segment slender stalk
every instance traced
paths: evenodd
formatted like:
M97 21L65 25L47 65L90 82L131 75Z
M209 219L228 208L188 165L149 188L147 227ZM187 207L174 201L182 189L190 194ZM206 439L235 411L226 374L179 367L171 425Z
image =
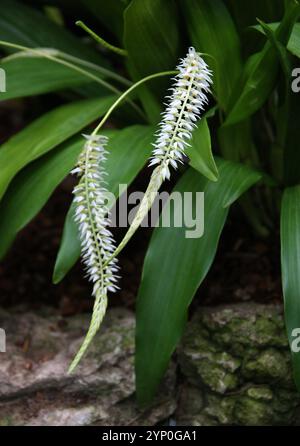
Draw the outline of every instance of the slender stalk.
M87 77L103 86L109 90L120 95L121 91L112 85L95 75L85 70L70 62L61 59L48 53L32 48L27 47L20 45L0 40L0 45L21 50L22 51L27 51L30 53L36 54L37 56L46 58L69 68ZM145 119L145 115L137 105L130 100L128 100L131 106Z
M173 70L171 71L161 72L150 75L138 81L125 91L114 103L109 109L100 122L93 132L92 135L96 135L107 120L111 114L117 107L131 92L137 88L142 84L148 81L156 78L159 77L176 74L178 72Z
M151 208L155 199L157 195L157 192L160 188L164 180L161 170L162 170L161 166L157 166L154 170L151 176L150 181L147 188L138 210L136 215L131 225L123 238L109 259L104 263L104 267L118 255L127 244L139 227L145 217Z
M126 50L115 46L109 43L99 36L87 26L84 22L80 21L77 21L76 24L78 26L85 30L91 37L105 48L106 48L115 53L122 56L127 56L128 54Z
M62 58L86 67L98 72L109 78L113 79L127 87L133 84L133 82L126 78L106 68L100 66L92 62L77 57L56 49L53 49L53 56L55 52L56 57ZM11 54L2 58L3 63L4 62L20 57L28 56L30 52L39 51L39 48L32 49L28 47L23 47L27 49L16 53ZM47 53L46 49L41 48L44 57ZM48 54L52 55L51 54L52 49L50 47ZM36 54L37 57L40 57L40 55Z
M66 53L59 51L59 53L61 57L85 66L99 72L105 76L109 77L128 87L132 85L134 83L133 82L122 76L114 72L100 66L94 63L78 58L67 53Z

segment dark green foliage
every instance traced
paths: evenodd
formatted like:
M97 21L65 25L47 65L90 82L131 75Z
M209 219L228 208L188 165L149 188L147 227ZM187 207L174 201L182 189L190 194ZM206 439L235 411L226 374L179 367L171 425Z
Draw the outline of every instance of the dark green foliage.
M54 23L44 10L41 1L31 2L34 6L11 0L1 0L0 47L4 57L0 65L7 73L7 93L0 93L0 100L47 94L61 105L51 110L46 105L44 114L4 144L0 151L0 256L4 255L18 233L38 212L74 164L81 147L80 132L103 115L119 94L134 82L150 74L173 69L191 44L201 52L214 73L213 92L208 112L193 135L192 148L187 151L191 162L174 188L178 191L205 192L205 235L198 239L186 239L183 234L186 228L156 228L147 251L137 305L137 348L136 352L137 392L139 401L144 404L151 401L184 328L189 304L211 266L230 205L238 201L251 226L260 235L275 234L281 222L282 271L288 338L292 344L292 331L300 326L299 286L300 218L299 208L300 198L300 128L299 124L300 94L291 90L292 69L300 65L300 6L296 0L257 0L249 2L238 0L91 0L76 2L57 0L52 2L63 19L63 24ZM153 135L163 107L162 99L170 85L170 77L164 77L144 84L115 114L116 129L109 131L111 157L108 161L109 191L117 192L119 183L130 184L144 166L150 154ZM61 281L79 257L80 250L72 206L67 216L54 273L54 283ZM112 53L88 39L82 40L82 30L66 25L79 19L85 20L101 37L127 52L127 56ZM46 55L28 53L28 48L57 50L52 59ZM300 387L300 358L293 352L296 383ZM25 46L25 53L14 54L21 50L10 44ZM41 109L47 101L41 96Z

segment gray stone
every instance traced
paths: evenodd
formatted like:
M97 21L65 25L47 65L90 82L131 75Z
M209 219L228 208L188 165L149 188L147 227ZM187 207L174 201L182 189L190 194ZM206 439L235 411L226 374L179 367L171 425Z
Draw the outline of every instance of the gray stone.
M186 425L262 425L300 424L300 397L293 382L290 356L282 312L282 307L270 305L266 306L252 303L210 308L200 308L195 314L188 326L178 353L178 358L181 370L188 382L183 384L177 410L177 421Z
M124 309L115 309L109 310L101 329L84 359L72 375L67 374L68 367L80 345L89 323L89 315L80 315L67 318L60 318L55 311L45 307L37 313L27 312L21 309L8 312L0 310L0 326L6 330L7 342L7 353L0 353L0 425L121 425L138 424L153 425L164 420L175 411L174 386L174 365L170 370L163 384L163 390L156 399L150 409L143 411L137 408L134 396L134 371L133 366L134 344L134 314Z
M66 374L69 365L80 344L88 326L90 314L61 318L53 309L43 308L36 313L25 311L22 307L6 312L0 309L0 326L6 330L7 342L7 353L0 353L0 425L150 425L161 424L171 416L178 425L203 426L230 425L300 425L300 400L292 379L290 356L284 325L281 306L251 304L241 304L229 306L198 309L188 325L177 355L181 373L179 387L175 389L175 363L171 365L157 397L149 408L141 411L136 405L134 391L134 314L124 309L110 309L100 331L87 354L73 375Z

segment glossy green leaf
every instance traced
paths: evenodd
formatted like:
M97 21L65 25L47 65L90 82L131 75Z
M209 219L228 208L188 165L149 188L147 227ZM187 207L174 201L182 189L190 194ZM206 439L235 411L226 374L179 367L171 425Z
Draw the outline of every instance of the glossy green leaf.
M151 152L151 143L153 139L154 128L146 126L132 126L116 132L110 139L108 145L109 155L106 164L106 169L109 174L107 178L108 183L107 188L111 192L118 198L119 194L119 184L129 185L134 179L149 157ZM54 283L60 282L77 261L80 254L80 245L77 233L77 228L73 218L73 207L71 206L65 222L62 239L54 270L53 279Z
M247 27L255 24L257 18L258 18L266 22L279 21L283 14L284 2L281 0L257 0L245 1L229 0L225 0L236 22L240 32L243 33Z
M64 141L68 138L81 130L91 122L105 113L115 99L116 98L112 96L104 98L80 101L65 105L49 112L29 125L2 145L0 152L0 197L1 199L7 187L12 179L25 165L46 153Z
M138 80L150 74L163 71L174 70L178 62L179 42L179 36L177 22L176 5L173 0L132 0L124 14L124 44L125 48L128 52L128 68L134 80ZM160 80L155 80L150 84L139 89L141 99L151 122L156 123L159 119L159 114L161 110L161 104L157 97L161 100L169 84L169 80L161 78Z
M111 1L103 0L81 0L82 5L90 11L100 22L104 27L115 34L118 38L119 44L122 40L123 34L123 16L124 10L128 4L130 0L115 0Z
M276 124L277 128L276 135L276 141L272 148L271 159L273 170L273 175L278 181L282 182L287 186L292 186L299 183L300 179L300 172L299 168L300 160L300 152L298 149L298 143L300 135L299 124L300 102L297 93L294 92L291 87L292 57L284 46L276 39L276 35L274 30L264 23L261 23L262 28L277 52L281 65L284 76L284 100L279 104L276 115Z
M221 152L222 156L227 159L237 162L241 161L250 161L251 165L256 165L257 158L255 144L254 146L253 139L252 128L250 120L247 119L231 126L223 126L219 127L218 132L218 139L220 144Z
M74 165L83 145L83 137L68 141L37 160L31 163L20 172L11 183L0 205L0 259L4 256L7 250L17 234L40 210L44 205L56 187L70 171Z
M58 64L56 62L40 58L23 58L0 63L0 67L6 71L6 92L0 94L0 100L5 100L14 98L23 97L46 93L74 87L91 82L87 77L75 72L71 69Z
M198 50L211 55L213 57L207 57L207 61L214 73L214 88L216 91L218 101L223 109L227 112L232 91L236 88L236 83L242 72L242 67L239 38L234 23L223 2L216 0L192 0L188 2L182 2L182 9L187 21L189 33L193 44ZM219 129L219 138L222 154L227 158L234 161L245 160L245 154L253 153L254 149L251 138L250 122L244 122L236 126L233 126L227 129L223 128Z
M290 62L288 58L287 52L287 48L280 42L276 34L275 30L272 29L269 25L262 21L258 19L258 20L262 27L268 39L275 50L276 51L284 73L287 78L290 78L290 70L291 72Z
M295 23L294 27L287 45L287 49L295 56L300 58L300 23ZM271 28L271 29L275 31L278 27L280 23L271 23L267 25ZM256 29L262 32L264 32L261 26L262 25L256 25L255 28Z
M257 111L265 102L273 88L276 80L279 64L278 56L276 51L269 41L267 41L262 51L254 54L247 61L240 83L241 87L237 91L233 93L233 105L229 114L224 125L231 125L243 120ZM289 40L294 24L297 20L300 14L300 6L297 1L290 2L283 19L276 31L276 37L279 42L286 45Z
M216 92L218 101L221 107L225 110L228 108L230 95L240 75L242 67L241 63L240 46L239 37L232 19L222 0L194 0L184 1L181 2L183 14L186 18L187 27L192 43L197 50L211 55L213 57L206 57L207 62L213 71L214 88Z
M300 58L300 23L296 23L294 27L290 38L288 44L288 49L291 53L299 58Z
M60 246L56 259L53 274L52 280L54 284L57 284L64 279L67 274L79 259L81 251L81 248L78 230L77 226L74 220L75 206L73 201L67 213L64 225Z
M188 307L191 302L196 291L206 275L211 265L215 255L218 243L227 215L230 204L259 178L258 173L255 177L248 169L227 161L218 160L217 164L219 171L219 180L214 183L204 178L198 172L191 168L182 176L174 190L181 193L188 192L204 192L204 235L200 238L185 238L186 227L159 227L155 229L145 258L141 283L138 296L137 309L136 350L136 383L138 400L142 405L150 402L167 367L170 358L184 330ZM162 215L171 212L171 221L173 221L172 215L181 214L181 206L177 203L173 206L168 201L163 210ZM192 214L195 219L196 211L196 201L194 194Z
M296 341L300 334L300 254L300 186L285 189L283 196L281 212L281 257L282 277L284 300L285 315L286 327L291 348L294 368L294 376L297 387L300 391L300 352L293 351L293 341ZM294 330L298 330L296 333Z
M186 149L186 153L190 160L190 164L193 168L197 170L206 177L212 181L217 181L218 177L218 171L214 159L211 148L211 141L209 128L206 119L202 118L198 124L198 128L194 130L192 139L190 143L192 146Z
M227 182L226 191L224 191L223 200L222 204L224 208L231 206L239 197L253 185L257 183L262 177L262 173L249 167L245 165L239 164L234 164L234 176L231 180Z
M294 185L300 182L300 153L299 148L300 130L299 126L300 106L299 94L291 92L290 95L287 112L285 116L287 126L286 127L285 137L282 142L284 151L283 156L283 176L284 184L289 186Z
M5 40L14 43L31 47L38 47L55 48L73 55L79 57L103 64L108 65L98 52L83 43L77 38L65 29L55 23L43 14L37 10L14 0L1 0L0 31L0 40Z

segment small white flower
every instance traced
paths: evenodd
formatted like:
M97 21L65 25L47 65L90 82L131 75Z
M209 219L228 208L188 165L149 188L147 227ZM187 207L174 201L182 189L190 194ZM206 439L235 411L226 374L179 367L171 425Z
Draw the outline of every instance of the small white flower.
M170 89L173 95L166 97L169 99L167 107L163 114L163 118L160 124L160 128L149 165L159 165L164 180L170 177L169 163L175 170L177 167L177 161L182 162L185 155L185 148L189 146L187 141L191 139L191 133L196 126L195 122L199 119L201 111L207 102L207 94L210 90L211 78L212 74L205 62L193 47L189 48L187 56L181 61L177 68L179 72L174 79L174 86Z

